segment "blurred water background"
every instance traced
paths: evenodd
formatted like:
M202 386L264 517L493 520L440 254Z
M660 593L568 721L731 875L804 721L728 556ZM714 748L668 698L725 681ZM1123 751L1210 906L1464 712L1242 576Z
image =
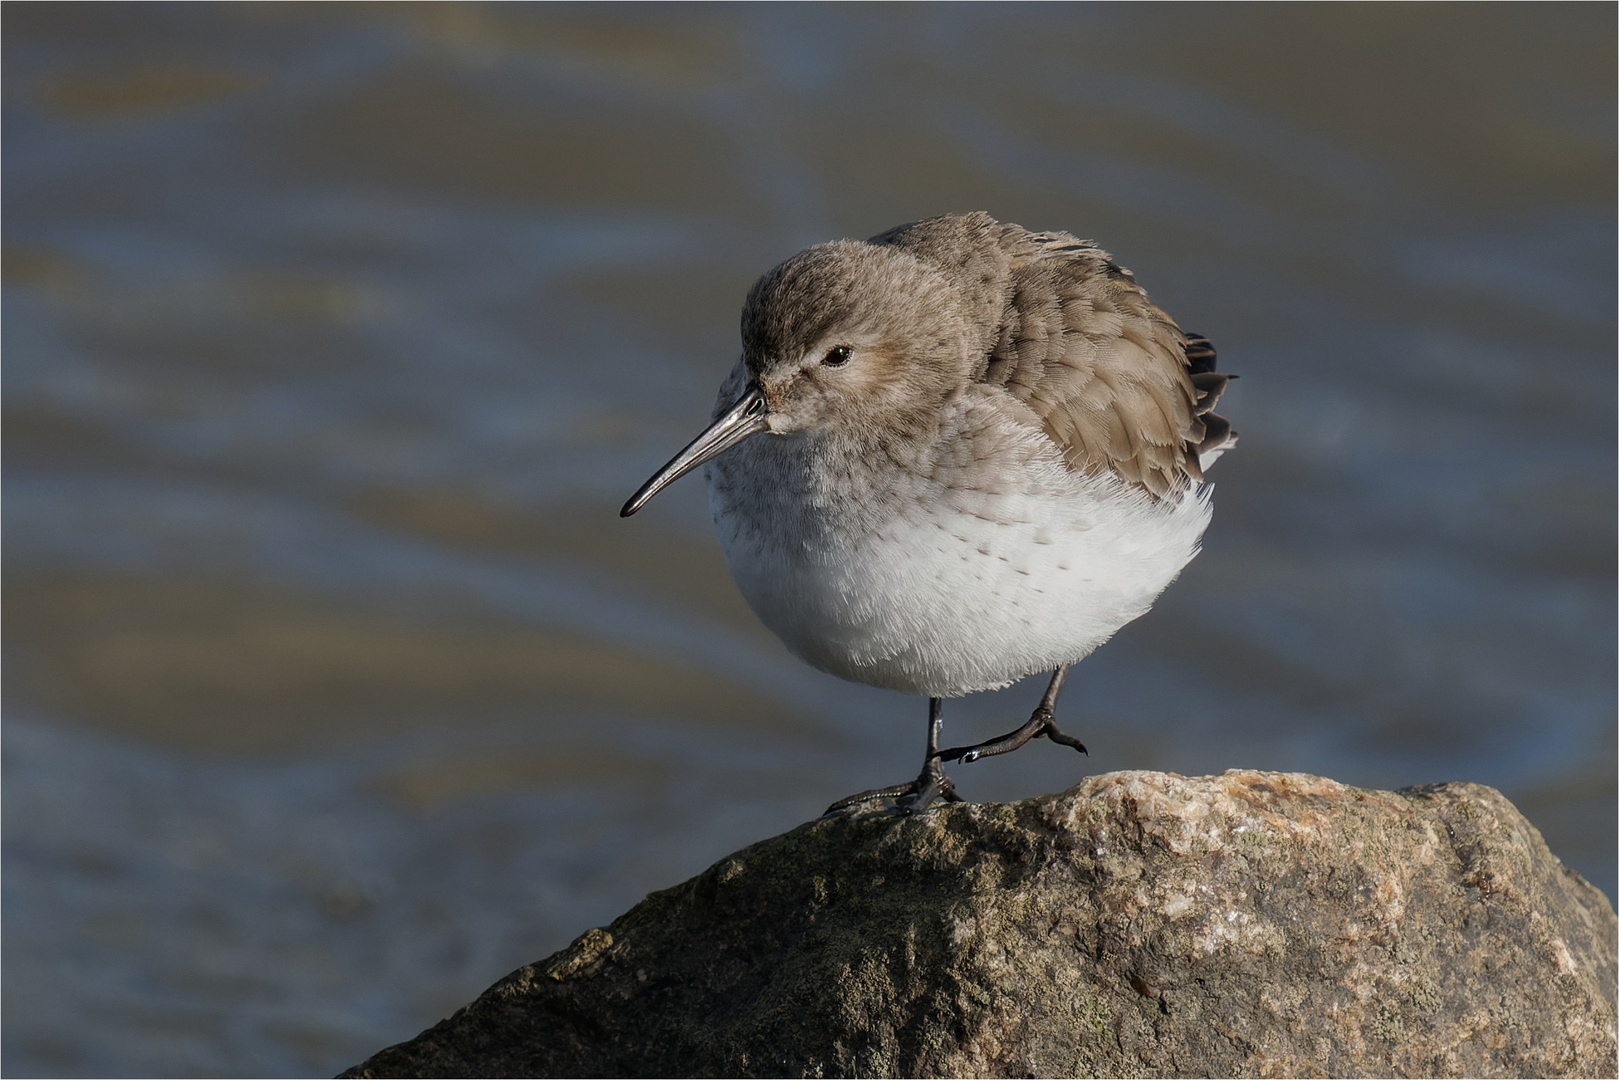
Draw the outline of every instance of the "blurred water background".
M700 427L738 348L736 316L753 277L806 244L962 209L1099 239L1181 323L1218 343L1242 446L1215 469L1217 513L1203 553L1147 616L1077 669L1062 710L1090 758L1045 743L954 771L969 799L1007 799L1068 788L1089 771L1294 769L1379 788L1466 778L1501 788L1567 863L1615 895L1615 10L1613 6L395 6L4 5L4 1072L10 1075L328 1075L430 1024L498 978L737 848L815 817L832 798L914 774L925 704L809 671L758 625L730 583L694 477L621 522L617 505ZM1038 680L948 707L949 741L982 738L1023 719L1041 690Z

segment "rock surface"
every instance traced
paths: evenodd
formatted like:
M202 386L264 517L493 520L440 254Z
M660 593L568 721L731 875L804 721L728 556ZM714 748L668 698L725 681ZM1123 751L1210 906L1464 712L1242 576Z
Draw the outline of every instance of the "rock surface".
M1382 793L1306 775L1243 772L1200 778L1130 771L1094 777L1066 793L1005 805L945 804L913 819L882 807L825 818L741 851L680 886L653 894L607 928L590 930L562 952L516 972L419 1037L381 1052L344 1076L1278 1076L1615 1076L1616 917L1605 896L1551 856L1538 832L1495 790L1465 782Z

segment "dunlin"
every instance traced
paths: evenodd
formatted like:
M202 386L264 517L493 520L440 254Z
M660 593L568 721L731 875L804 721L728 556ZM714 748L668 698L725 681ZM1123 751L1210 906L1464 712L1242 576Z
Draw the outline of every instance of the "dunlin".
M743 355L721 387L711 425L634 494L620 512L628 517L668 483L706 462L711 510L734 579L757 615L795 654L819 669L858 682L925 695L930 699L926 757L916 780L843 798L828 810L883 797L918 812L936 798L960 800L942 764L1005 753L1041 736L1084 752L1084 746L1055 725L1055 708L1068 668L1144 612L1196 553L1212 509L1203 471L1237 440L1228 423L1211 411L1230 377L1213 372L1214 351L1206 339L1183 332L1106 252L1065 232L1032 232L978 212L903 225L864 242L844 240L809 247L764 275L747 296L742 316ZM1054 675L1030 721L996 740L939 750L942 699L995 688L1047 670Z

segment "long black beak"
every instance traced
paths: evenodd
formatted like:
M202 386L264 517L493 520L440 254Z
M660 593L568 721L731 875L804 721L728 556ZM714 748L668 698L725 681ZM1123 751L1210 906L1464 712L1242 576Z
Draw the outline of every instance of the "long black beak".
M750 383L741 398L694 440L636 491L620 511L621 518L631 516L665 486L723 452L745 440L767 429L766 417L768 406L762 390L757 383Z

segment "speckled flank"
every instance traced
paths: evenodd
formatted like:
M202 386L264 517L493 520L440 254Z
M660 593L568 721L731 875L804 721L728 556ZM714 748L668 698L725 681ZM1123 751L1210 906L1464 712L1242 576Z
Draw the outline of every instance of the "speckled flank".
M1615 1066L1615 915L1602 894L1551 856L1538 834L1497 791L1469 783L1373 792L1306 775L1232 771L1216 778L1130 771L1091 778L1067 793L1005 805L950 805L913 818L876 810L830 817L741 851L542 962L518 971L447 1021L344 1075L1175 1076L1610 1076Z

